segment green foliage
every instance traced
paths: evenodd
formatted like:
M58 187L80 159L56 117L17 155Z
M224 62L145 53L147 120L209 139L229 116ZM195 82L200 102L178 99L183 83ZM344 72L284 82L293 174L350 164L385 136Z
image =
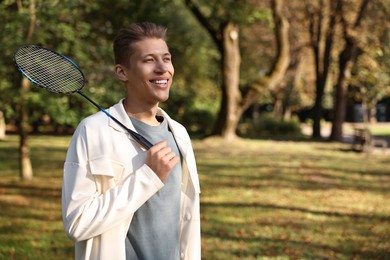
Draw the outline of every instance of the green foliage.
M2 18L1 33L0 58L0 110L5 111L6 122L18 122L16 110L19 102L19 90L21 75L15 68L12 59L13 52L17 46L24 44L36 44L53 49L69 57L81 67L88 81L83 91L103 107L108 107L123 97L123 86L114 78L113 67L112 41L117 31L121 28L133 22L146 20L162 24L168 27L168 40L176 70L173 88L173 101L166 104L172 116L179 119L184 117L177 111L182 111L183 104L206 103L216 102L215 95L209 96L208 92L215 93L219 91L215 81L218 77L218 55L207 35L199 26L180 0L172 1L111 1L105 0L97 2L89 1L63 0L65 1L36 1L36 13L37 21L35 31L31 42L25 42L25 34L28 27L30 14L28 8L29 1L0 1L0 14ZM82 118L97 111L95 107L88 103L81 97L72 95L68 96L62 96L48 93L32 84L27 104L30 114L30 124L35 125L42 123L42 117L49 117L49 122L53 127L68 126L75 127ZM184 112L197 110L191 107ZM207 113L215 113L215 110L207 110Z
M36 26L31 42L26 42L26 35L30 20L29 6L30 0L8 0L0 2L0 94L0 110L5 112L7 123L18 121L19 92L21 76L13 64L12 56L16 47L23 44L38 44L56 50L74 60L82 69L89 82L83 91L104 107L108 107L119 100L123 95L122 85L115 79L113 72L112 41L117 31L130 23L140 21L150 21L162 24L168 27L168 40L175 68L175 77L170 101L164 106L174 118L185 123L188 128L207 133L213 123L208 121L206 129L199 126L200 118L215 119L220 101L220 85L221 81L220 62L220 54L207 32L192 15L185 5L183 0L136 0L132 1L122 0L114 1L108 0L92 1L88 0L36 1ZM271 67L275 52L272 14L268 2L227 0L219 1L193 0L203 12L208 15L215 30L219 30L218 25L229 20L236 22L240 27L241 68L240 85L243 92L247 91L248 83L259 75L265 75ZM372 96L381 97L387 94L388 76L389 33L388 26L376 26L380 18L385 21L387 6L388 0L381 0L382 5L371 5L368 26L374 29L369 37L364 37L364 42L359 45L365 53L359 60L355 71L353 85L365 85L372 90ZM84 117L97 111L81 97L54 95L32 86L27 104L30 112L30 123L34 125L39 124L42 116L48 116L53 127L64 125L74 127ZM298 1L293 1L287 5L294 16L291 16L293 47L299 50L299 44L304 44L307 31L305 23L299 20L303 13L294 6L301 5ZM313 103L296 98L293 106L299 109L299 103L305 102L307 106ZM311 82L305 80L305 92L312 93ZM265 93L258 101L269 100L269 95ZM299 97L299 93L293 93L295 97ZM331 101L327 106L334 106ZM302 42L295 41L302 38Z
M379 42L374 42L373 44L366 46L363 53L358 58L353 71L353 77L351 81L351 85L350 98L359 104L365 98L369 108L376 105L377 101L390 96L390 48L388 44L382 44ZM390 30L382 31L381 40L383 42L389 42L390 38Z
M165 13L162 19L168 28L168 41L173 58L173 62L175 67L175 77L173 83L169 100L163 107L176 119L185 125L189 131L202 135L209 133L213 125L216 115L219 103L219 80L220 74L218 61L219 59L219 54L209 36L198 24L195 19L184 6L182 1L171 1L171 3L165 5Z
M301 131L300 124L298 118L293 117L292 119L286 120L282 120L281 118L275 117L275 115L271 113L267 112L268 113L262 113L259 118L256 122L249 122L244 124L240 127L242 135L253 137L261 137L265 136L274 137L295 137L300 136Z
M200 136L204 136L211 133L215 121L218 108L218 103L214 101L218 99L218 92L210 90L207 97L201 94L197 94L190 90L181 88L176 88L176 84L171 91L171 94L168 102L162 106L170 115L175 115L175 119L185 125L189 132Z
M242 1L232 0L197 0L199 1L194 1L200 9L216 27L214 29L218 30L218 24L223 23L228 21L232 21L238 24L246 25L260 21L270 18L270 10L265 8L260 7L259 3L253 2Z
M196 110L190 111L190 113L186 113L183 118L183 125L187 125L191 126L187 129L191 134L195 134L204 136L210 134L213 129L213 123L214 123L216 119L214 114L209 110L205 109L198 109Z
M25 44L36 44L54 49L70 57L84 57L80 54L84 50L78 46L87 46L91 44L87 42L90 30L88 23L82 21L83 9L78 8L78 1L66 0L68 1L36 1L36 15L37 19L33 36L31 42L26 42L25 38L26 34L26 30L29 26L29 20L31 15L28 8L29 1L8 1L0 3L0 14L3 19L2 43L0 46L3 57L0 61L0 90L5 94L0 97L0 109L6 111L6 121L18 121L16 112L19 102L19 96L18 92L20 87L21 75L16 69L13 63L12 56L15 49L19 46ZM31 88L26 105L30 114L30 122L33 126L38 123L43 115L49 115L53 124L63 124L75 126L81 118L90 113L90 110L75 110L69 109L70 105L77 108L82 106L80 105L75 106L71 102L71 98L67 96L63 97L53 94L49 94L31 83ZM83 63L80 58L76 62Z

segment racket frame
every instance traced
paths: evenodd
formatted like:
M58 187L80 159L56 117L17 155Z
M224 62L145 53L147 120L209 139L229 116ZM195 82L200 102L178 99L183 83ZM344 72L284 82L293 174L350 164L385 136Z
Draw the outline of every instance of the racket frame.
M85 86L86 80L85 76L81 69L80 69L76 63L69 58L53 50L43 47L36 45L22 45L15 50L13 58L15 64L17 68L22 74L25 77L30 81L36 85L50 92L60 94L64 94L66 95L75 93L79 94L91 103L101 111L127 131L137 142L139 144L147 150L149 150L153 145L145 138L141 135L127 127L117 119L113 116L106 110L104 109L94 101L82 92L81 89ZM35 80L28 75L18 63L16 57L16 53L21 49L27 47L33 47L42 49L50 52L63 58L76 68L81 74L83 80L83 84L77 89L73 91L64 92L56 91L46 87Z

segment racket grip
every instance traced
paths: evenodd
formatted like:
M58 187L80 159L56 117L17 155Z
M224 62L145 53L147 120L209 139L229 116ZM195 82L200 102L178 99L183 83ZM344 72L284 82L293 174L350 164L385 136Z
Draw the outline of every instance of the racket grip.
M141 135L140 135L136 133L137 132L129 131L133 138L137 140L136 141L146 149L148 150L154 145L151 143L145 138Z
M107 111L101 107L95 102L87 96L80 90L78 90L77 93L78 93L89 101L94 105L101 111L107 115L107 116L113 120L122 127L126 130L127 130L130 135L142 146L146 149L149 150L153 145L145 138L141 135L135 132L128 128L124 125L118 120L114 117Z
M110 114L110 113L99 106L97 107L110 118L113 120L128 132L137 142L147 150L149 150L153 145L145 138L141 135L135 132L128 128L124 125L118 120Z

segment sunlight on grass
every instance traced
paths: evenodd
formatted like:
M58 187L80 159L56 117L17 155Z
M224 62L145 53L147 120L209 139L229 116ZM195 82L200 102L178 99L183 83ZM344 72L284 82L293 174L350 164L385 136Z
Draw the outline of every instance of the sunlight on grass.
M201 186L202 249L204 260L223 259L390 259L390 208L388 204L390 197L390 171L388 167L390 159L386 154L369 155L352 152L349 145L334 143L295 142L264 140L240 140L230 143L225 143L218 139L194 140ZM62 166L69 137L35 136L31 138L31 152L35 178L30 182L19 182L17 167L17 137L11 136L5 141L0 142L0 230L0 259L71 259L73 255L73 245L63 231L61 219L61 188Z
M18 156L17 149L18 141L16 136L8 136L5 141L0 142L0 160L3 162L0 167L0 239L1 243L0 252L0 259L72 259L73 253L73 244L66 236L63 230L61 219L61 189L62 167L66 149L70 137L57 137L43 136L30 138L31 154L35 178L30 182L20 182L18 176Z
M350 259L355 257L372 258L390 256L389 230L390 208L385 205L389 198L390 172L385 166L390 160L384 155L367 156L349 151L349 147L343 144L241 140L231 144L223 144L217 138L195 143L202 188L202 206L203 254L206 259L260 259L307 258L311 259L324 258Z

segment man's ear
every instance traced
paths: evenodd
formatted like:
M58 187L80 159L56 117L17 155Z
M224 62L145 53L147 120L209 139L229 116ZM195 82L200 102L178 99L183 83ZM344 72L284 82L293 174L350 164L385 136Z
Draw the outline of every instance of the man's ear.
M116 65L115 66L115 72L117 79L119 79L121 81L126 81L128 80L125 68L123 65L118 64Z

